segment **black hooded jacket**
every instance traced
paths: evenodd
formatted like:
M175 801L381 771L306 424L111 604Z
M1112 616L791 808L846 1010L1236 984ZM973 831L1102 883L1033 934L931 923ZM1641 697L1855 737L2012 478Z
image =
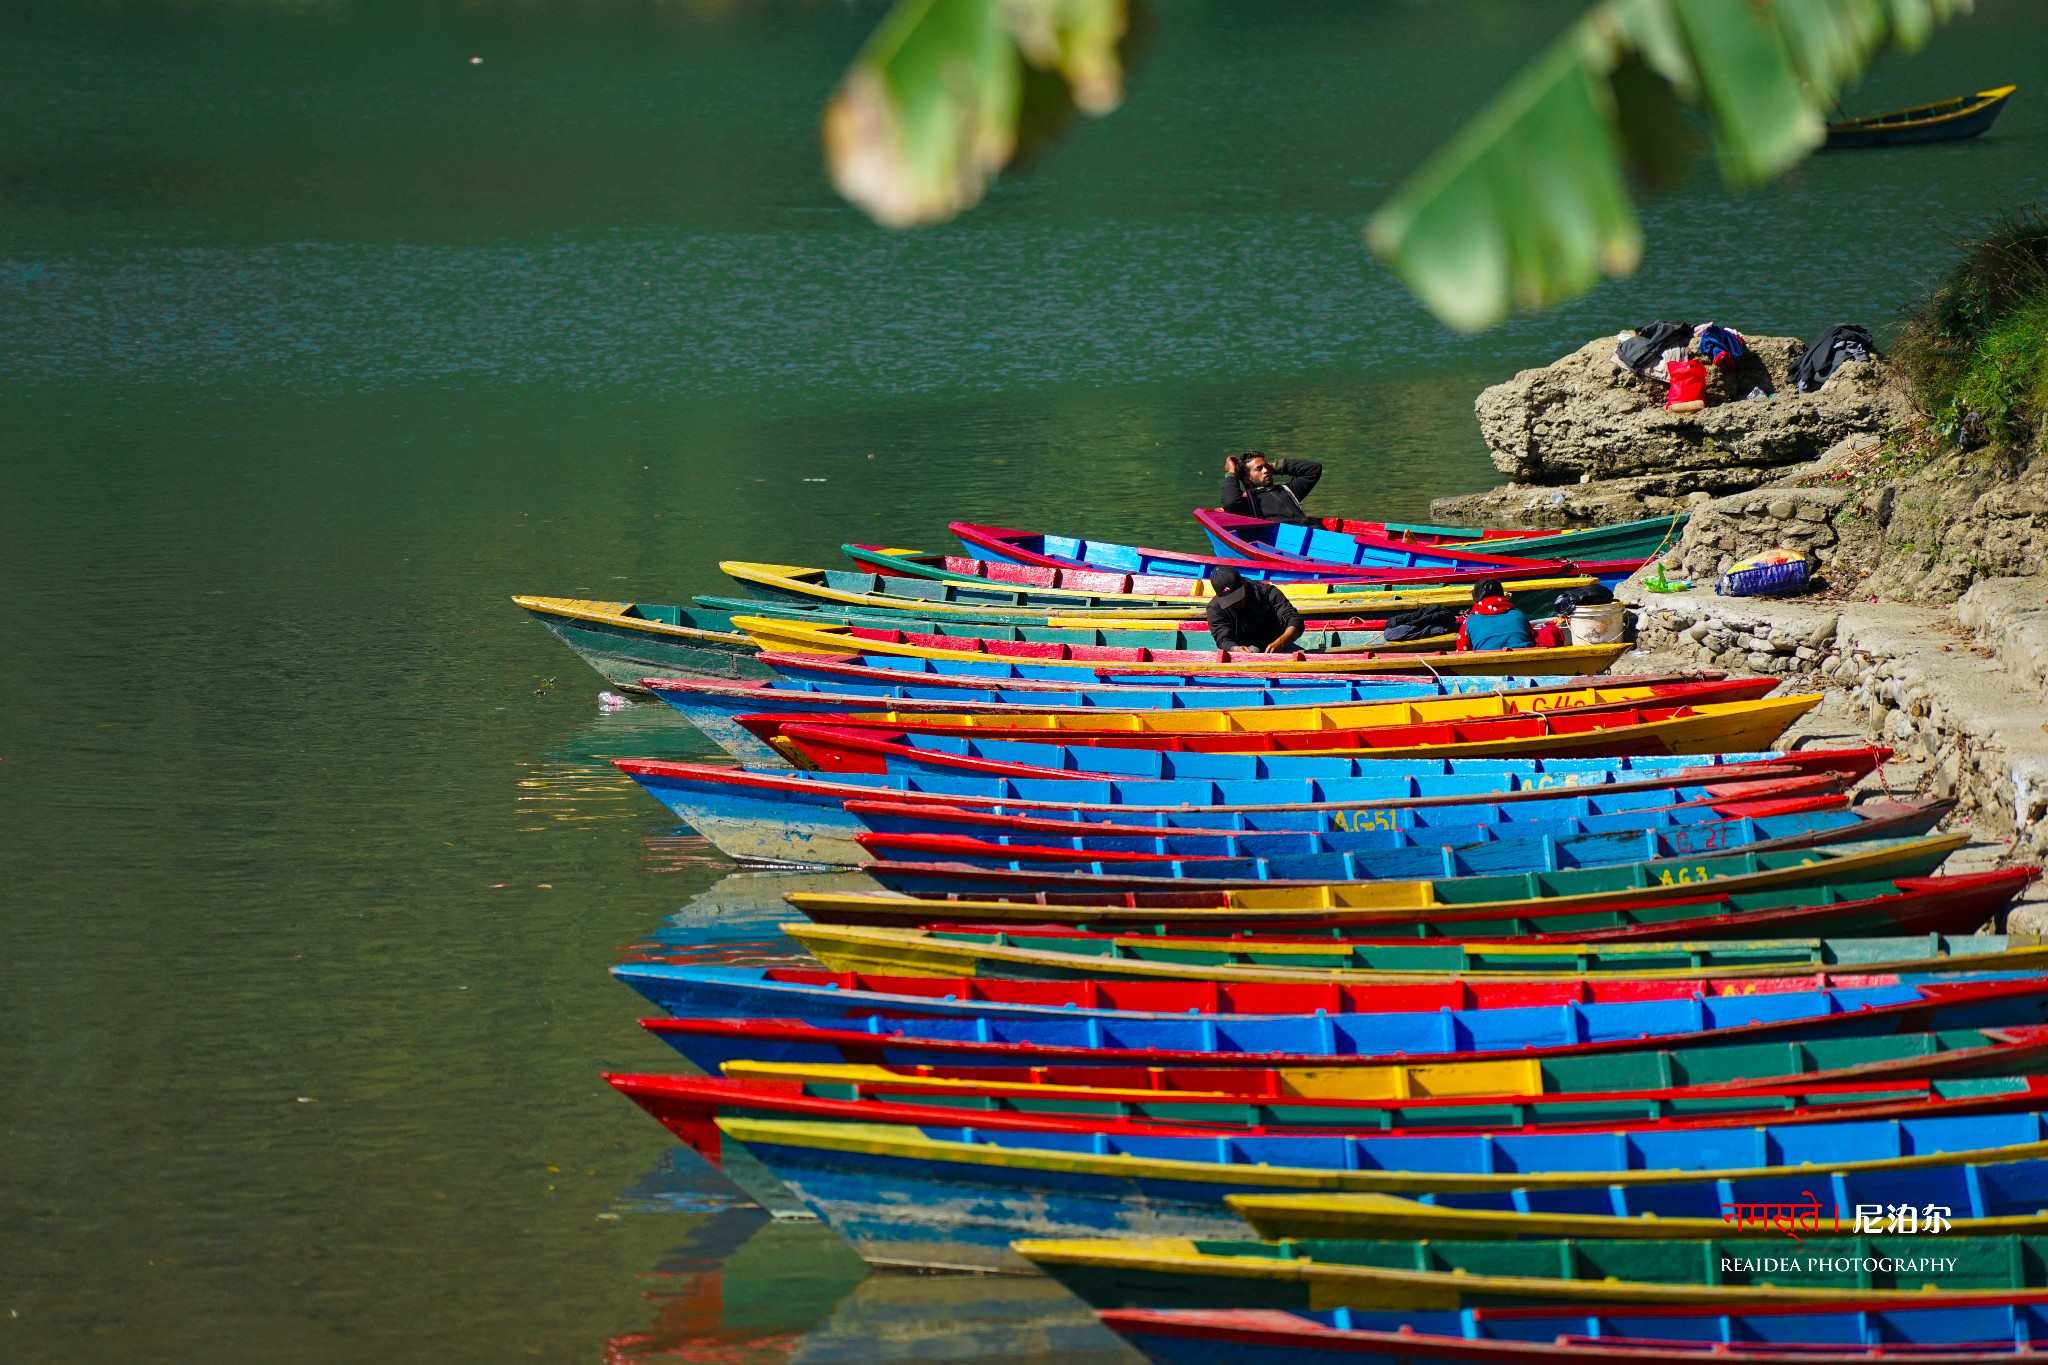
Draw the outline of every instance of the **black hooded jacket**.
M1259 580L1245 580L1242 585L1246 592L1245 598L1233 607L1221 607L1213 598L1207 603L1206 614L1214 648L1221 650L1262 650L1289 628L1302 628L1304 620L1291 601L1271 583Z
M1226 512L1273 521L1307 525L1313 520L1303 512L1301 504L1322 476L1323 466L1316 461L1284 459L1267 462L1276 478L1263 488L1254 488L1235 475L1225 474L1219 506ZM1284 476L1288 482L1283 485L1279 479Z

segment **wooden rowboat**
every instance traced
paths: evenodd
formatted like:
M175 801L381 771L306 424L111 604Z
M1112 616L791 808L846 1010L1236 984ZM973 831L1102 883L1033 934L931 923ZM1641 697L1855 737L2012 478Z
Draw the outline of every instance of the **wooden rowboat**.
M1931 104L1828 123L1825 146L1829 149L1867 148L1964 140L1983 134L1994 123L2017 86L2008 85Z
M861 798L847 800L847 810L875 835L934 834L977 838L999 836L1029 842L1082 836L1106 836L1142 840L1179 835L1331 834L1380 829L1426 829L1446 826L1507 825L1529 820L1604 818L1676 807L1712 806L1720 816L1769 814L1799 808L1782 803L1825 799L1848 805L1840 780L1830 773L1746 783L1690 785L1619 795L1566 792L1499 805L1486 798L1438 807L1398 807L1376 812L1282 811L1221 817L1209 810L1165 811L1128 821L1096 813L999 810Z
M1121 676L1113 667L1084 672L1060 666L1040 667L1027 662L933 660L902 656L817 655L768 651L758 657L783 681L843 692L910 686L927 688L1004 689L1051 696L1085 690L1128 695L1142 700L1120 703L1127 707L1222 704L1215 699L1201 700L1198 693L1232 694L1265 689L1349 689L1321 700L1333 705L1349 701L1578 685L1581 675L1539 674L1486 676L1415 673L1394 676L1293 674L1267 678L1252 674L1153 673ZM1681 673L1627 675L1630 681L1646 686L1726 677L1718 670L1691 670ZM1190 695L1169 705L1163 696L1177 691Z
M1280 583L1307 581L1432 585L1495 578L1569 575L1577 570L1557 560L1507 560L1503 557L1439 552L1423 546L1387 552L1385 564L1369 567L1356 564L1295 566L1245 556L1191 554L955 521L948 526L973 558L1059 569L1085 569L1156 576L1203 578L1215 567L1232 566L1246 577Z
M1927 835L1954 802L1869 805L1852 811L1807 813L1571 837L1547 844L1535 836L1480 840L1454 846L1393 831L1346 836L1315 836L1311 851L1262 857L1107 856L1099 852L1046 846L904 836L878 847L875 836L858 836L870 851L915 854L916 858L879 858L860 865L864 875L890 890L925 897L1047 894L1100 899L1125 893L1227 891L1250 884L1265 889L1408 881L1439 869L1450 878L1516 874L1534 864L1537 872L1585 871L1624 866L1664 868L1731 849L1776 850L1840 844L1857 846Z
M1373 1193L1229 1196L1226 1202L1263 1238L1519 1240L1552 1237L1663 1239L1785 1235L1785 1228L1764 1219L1737 1227L1723 1214L1723 1204L1784 1201L1784 1192L1675 1184L1657 1187L1614 1187L1600 1212L1541 1190L1495 1191L1412 1198ZM1930 1204L1948 1207L1957 1234L2048 1233L2048 1160L2034 1159L1944 1168L1917 1174L1912 1187L1916 1211ZM1877 1197L1868 1176L1819 1177L1817 1193L1846 1212ZM1888 1202L1897 1205L1900 1192L1892 1185ZM1814 1220L1832 1232L1833 1217Z
M1117 1135L963 1127L955 1129L823 1121L728 1118L718 1120L722 1143L738 1143L871 1261L943 1268L1011 1269L1005 1236L1227 1237L1229 1194L1300 1192L1448 1193L1468 1190L1579 1189L1765 1179L1819 1166L1832 1173L1898 1172L2016 1160L2048 1154L2048 1116L2030 1111L1940 1118L1599 1133L1342 1136ZM1028 1259L1066 1278L1036 1241L1016 1248ZM1207 1304L1242 1304L1229 1284L1212 1284ZM1088 1242L1086 1254L1146 1246L1145 1242ZM1534 1251L1553 1244L1487 1243L1492 1251ZM1340 1300L1269 1306L1331 1307ZM1968 1239L1942 1238L1940 1254Z
M870 705L833 724L871 730L975 734L995 738L1091 739L1098 736L1118 743L1129 737L1137 748L1147 736L1337 732L1570 711L1575 715L1647 704L1698 705L1760 700L1777 687L1779 679L1766 677L1639 685L1626 676L1610 676L1577 686L1525 691L1472 691L1439 698L1373 699L1333 706L1123 708L1112 706L1046 709L1012 708L999 714L971 712L921 713L915 707L887 708ZM745 718L750 730L766 739L779 732L773 704L757 708Z
M1178 1239L1019 1242L1016 1251L1096 1307L1242 1307L1290 1310L1391 1309L1451 1311L1472 1306L1591 1304L1610 1312L1625 1305L1683 1303L1726 1305L1803 1304L1832 1308L1909 1303L1924 1293L1955 1302L2006 1302L2017 1292L2048 1288L2048 1239L2010 1236L1972 1237L1812 1237L1780 1254L1762 1253L1754 1243L1692 1240L1555 1241L1540 1243L1456 1242L1202 1242Z
M1685 513L1619 523L1564 530L1451 528L1423 525L1325 518L1318 521L1321 529L1348 535L1365 535L1397 542L1444 545L1523 557L1558 558L1581 562L1591 559L1646 559L1677 540L1687 520Z
M1803 1050L1861 1046L1856 1040L1932 1036L1959 1029L2009 1031L2014 998L2032 994L2027 982L1923 986L1896 1003L1870 1006L1852 1015L1797 1014L1732 1028L1702 1008L1665 1036L1587 1037L1570 1011L1560 1011L1540 1036L1521 1036L1511 1047L1493 1046L1495 1036L1447 1027L1426 1039L1386 1039L1324 1017L1282 1019L1221 1029L1212 1021L1186 1019L1131 1026L1064 1020L865 1019L829 1024L757 1018L670 1018L641 1021L644 1027L708 1074L738 1062L851 1063L902 1069L1010 1069L1078 1068L1085 1072L1273 1068L1333 1073L1398 1065L1494 1062L1509 1056L1548 1064L1566 1057L1608 1057L1667 1050L1788 1046ZM1925 1044L1901 1045L1904 1051L1884 1054L1909 1068L1943 1062L1946 1052L1911 1061ZM1807 1064L1783 1055L1766 1063L1774 1075L1807 1068ZM1836 1054L1836 1061L1846 1066L1861 1058Z
M922 634L895 629L811 624L766 617L734 616L732 623L761 649L803 654L889 654L938 659L999 659L1040 664L1066 664L1089 673L1107 666L1124 673L1159 672L1249 673L1272 676L1300 673L1336 674L1449 673L1455 674L1600 673L1632 649L1627 643L1436 654L1358 652L1311 654L1261 654L1248 652L1182 651L1124 646L1018 643ZM648 667L639 676L661 672Z
M1528 575L1531 565L1549 561L1520 557L1520 542L1508 542L1509 553L1444 544L1424 545L1374 533L1326 530L1317 525L1295 525L1199 508L1192 514L1220 555L1246 559L1297 572L1314 572L1319 566L1345 569L1395 561L1409 555L1445 557L1464 570L1482 570L1495 579ZM1640 559L1571 560L1572 568L1609 586L1618 585L1642 566Z
M1806 939L1750 938L1793 917L1841 932L1904 932L1937 922L1918 907L1936 906L1952 926L1966 929L1993 919L2039 872L2024 867L1938 878L1829 887L1774 897L1761 909L1737 900L1678 912L1746 936L1735 940L1673 941L1669 926L1600 927L1601 939L1583 943L1564 935L1517 935L1517 943L1458 939L1429 943L1323 939L1073 936L1061 931L942 930L788 924L781 929L833 970L1017 980L1109 979L1238 982L1366 981L1450 977L1479 980L1617 973L1638 977L1710 971L1729 976L1765 975L1806 966L1879 971L2006 969L2048 960L2048 946L2029 936L1981 935Z
M1176 595L1131 595L1044 589L983 581L934 580L741 561L722 561L720 570L743 585L758 600L812 607L828 605L925 617L973 615L981 619L1014 619L1021 624L1033 617L1100 618L1111 625L1121 618L1183 622L1202 620L1210 594L1205 580L1178 580L1192 590ZM1471 590L1465 586L1392 588L1311 583L1279 585L1299 612L1310 618L1377 617L1430 605L1469 607ZM1550 614L1558 592L1593 582L1584 575L1521 579L1508 586L1511 598L1532 616ZM1176 580L1145 580L1164 585Z
M1851 1086L1867 1082L1950 1077L2039 1075L2048 1071L2048 1027L2026 1026L1927 1033L1639 1049L1620 1052L1520 1054L1449 1061L1395 1061L1373 1065L1160 1067L1067 1065L929 1065L901 1068L839 1062L729 1060L721 1070L728 1076L761 1080L886 1081L896 1085L940 1088L959 1083L1121 1090L1140 1095L1203 1094L1253 1098L1399 1099L1515 1095L1573 1095L1611 1089L1675 1088L1699 1093L1802 1084ZM656 1034L677 1022L665 1018L641 1021ZM1478 1206L1477 1196L1467 1196L1460 1205Z
M1182 574L1146 574L1090 567L1062 567L1052 563L1024 563L845 543L840 549L850 558L881 576L893 593L918 591L906 585L921 581L977 587L1010 586L1048 592L1095 594L1107 601L1120 601L1129 594L1131 602L1202 607L1211 593L1205 577ZM1301 611L1333 596L1356 600L1362 605L1398 599L1416 605L1467 605L1471 600L1470 584L1462 577L1428 583L1378 582L1338 579L1271 580ZM1584 586L1596 580L1583 575L1569 578L1508 579L1505 585L1511 598L1533 617L1553 609L1555 592L1566 586Z
M517 595L511 598L614 686L639 691L642 679L652 675L683 674L722 678L769 678L775 675L756 661L757 646L722 613L698 613L688 608L581 599Z
M1470 875L1613 866L1743 848L1783 848L1925 834L1953 805L1925 806L1903 803L1843 809L1835 798L1818 798L1819 807L1763 816L1719 816L1708 806L1622 816L1623 828L1588 828L1592 822L1572 819L1418 830L1169 836L1126 848L1123 840L1079 836L1057 844L941 835L860 835L857 841L877 857L861 869L886 887L931 893L995 886L1024 890L1043 885L1144 888L1159 885L1226 888L1243 882L1366 881L1410 878L1434 871Z
M887 670L864 670L880 676L881 682L847 684L784 679L647 678L640 686L667 704L740 762L785 767L785 756L737 722L738 717L764 714L838 723L863 715L891 712L1036 716L1053 707L1099 714L1162 711L1193 713L1352 705L1390 700L1501 695L1512 705L1528 705L1548 696L1585 690L1579 678L1501 679L1361 678L1278 688L1061 687L1050 683L1022 689L921 685L912 676L892 685ZM1722 700L1761 695L1776 682L1775 678L1732 684L1728 680L1666 676L1625 679L1641 697ZM1538 687L1490 687L1495 682L1540 682Z
M1111 1134L1127 1138L1305 1136L1469 1137L1495 1134L1644 1136L1765 1124L1782 1128L1803 1125L1993 1115L2037 1109L2048 1103L2048 1077L1886 1081L1831 1087L1796 1081L1735 1091L1603 1090L1576 1095L1383 1098L1322 1096L1278 1099L1055 1086L997 1080L929 1083L885 1077L856 1079L786 1073L767 1079L612 1074L607 1080L703 1154L719 1117L944 1127L966 1122L977 1131L1018 1131L1036 1134ZM1682 1185L1667 1207L1699 1207L1697 1186ZM1308 1197L1316 1208L1373 1196ZM1486 1196L1512 1213L1512 1195ZM1344 1230L1338 1236L1389 1235Z
M1104 659L1142 658L1154 650L1169 658L1180 647L1194 645L1189 661L1219 659L1207 648L1206 621L1189 624L1124 616L1063 618L1049 615L959 612L951 619L909 617L898 611L822 604L814 609L732 599L701 598L692 606L516 596L514 600L614 685L640 691L646 678L678 675L733 679L766 679L775 676L758 661L759 643L742 629L735 607L759 624L782 618L790 630L840 632L826 637L805 633L803 652L815 653L818 640L828 640L825 652L842 656L868 649L853 631L890 639L909 637L933 641L972 658L996 656L1027 661L1048 653L1070 658L1075 651L1104 650ZM1348 650L1334 671L1366 673L1356 662L1384 643L1379 623L1334 621L1331 626L1353 625L1353 630L1319 629L1304 637L1317 647ZM1292 656L1264 656L1276 672L1305 673ZM1442 636L1408 642L1423 651L1448 648L1453 638ZM1524 659L1533 671L1547 667L1544 659ZM1069 672L1092 681L1095 673L1074 669ZM1398 667L1428 670L1411 662ZM1250 672L1235 665L1224 671Z
M1403 1365L1549 1365L1590 1360L1666 1365L1670 1362L1732 1355L1756 1365L1888 1365L1903 1358L1921 1365L1985 1365L2027 1358L2048 1346L2048 1291L2020 1291L1994 1296L1954 1297L1915 1291L1886 1306L1687 1305L1558 1307L1388 1312L1343 1309L1302 1313L1268 1309L1119 1309L1102 1311L1098 1317L1155 1365L1212 1365L1223 1359L1260 1365Z
M1556 1027L1553 1011L1570 1006L1587 1037L1656 1035L1698 1021L1692 1006L1706 1001L1714 1022L1731 1029L1765 1019L1853 1010L1863 1006L1923 997L1922 987L1949 981L1947 974L1821 973L1721 979L1699 974L1638 979L1614 973L1593 978L1351 983L1196 983L1082 979L1054 982L868 975L800 967L740 967L638 961L613 968L614 976L675 1017L758 1017L830 1023L866 1018L1098 1020L1105 1023L1144 1025L1198 1018L1228 1021L1329 1018L1356 1035L1377 1021L1384 1042L1441 1038L1447 1010L1460 1016L1451 1023L1508 1046ZM2023 965L1967 979L2011 979L2026 970Z
M1321 929L1434 921L1466 923L1497 913L1505 927L1515 916L1562 911L1611 910L1847 881L1926 876L1969 838L1964 832L1922 838L1776 852L1746 852L1610 867L1517 875L1196 891L1161 889L1078 896L1039 892L1011 897L923 897L871 892L791 892L784 898L805 917L820 923L923 926L934 922L988 924L1060 924L1091 927L1166 927L1169 932L1310 927Z
M1474 914L1442 909L1381 918L1320 931L1347 947L1418 945L1484 945L1518 939L1539 956L1519 968L1535 971L1583 971L1612 954L1617 965L1628 961L1619 951L1631 945L1678 939L1772 941L1775 935L1881 933L1968 933L1995 919L2008 901L2007 884L1995 884L1982 894L1939 889L1945 878L1902 878L1894 882L1839 884L1737 897L1680 898L1645 904L1548 913L1537 908ZM1063 979L1091 973L1058 963L1065 955L1054 955L1055 960L1030 963L1043 974L1016 979ZM1185 928L1167 914L1156 951L1172 954L1172 945L1190 936L1164 931ZM1105 971L1102 975L1147 979L1177 979L1163 970ZM1003 965L1012 966L1029 951L1007 948ZM1316 931L1303 923L1282 932L1306 935ZM1266 979L1267 969L1249 969L1245 979ZM1222 968L1211 968L1219 979L1236 979ZM1372 952L1368 960L1385 960L1385 952ZM1476 958L1495 959L1500 955L1481 951Z
M1617 709L1546 710L1501 717L1353 729L1196 734L1041 732L1034 738L980 737L979 726L967 738L891 726L770 720L773 745L799 765L835 773L888 773L896 760L914 763L923 752L950 751L1064 769L1068 753L1276 754L1303 760L1319 757L1377 759L1665 755L1684 756L1764 749L1823 698L1817 693L1771 699L1699 705L1630 705Z
M2038 1025L2048 1018L2048 989L2037 976L1959 980L1929 977L1887 985L1743 995L1367 1014L1218 1015L1031 1006L1028 1002L942 1002L931 997L872 994L865 1002L808 982L776 982L755 969L631 963L614 974L673 1016L646 1026L709 1073L731 1063L860 1061L893 1067L990 1065L1009 1069L1066 1063L1090 1066L1349 1068L1393 1063L1491 1061L1558 1053L1605 1053L1796 1039ZM743 1029L750 1019L765 1029L750 1042Z
M939 637L1022 643L1208 650L1213 646L1205 615L1181 612L1165 616L1115 611L1066 615L1040 611L954 610L925 611L911 599L849 604L820 601L810 604L702 595L693 599L695 613L702 617L763 617L806 624L899 631ZM1348 616L1315 617L1300 638L1304 651L1319 652L1384 648L1385 619ZM1454 647L1454 631L1398 643L1394 648L1429 653Z
M1267 780L1124 780L1054 773L966 759L971 770L927 775L850 774L839 777L793 769L766 770L638 758L612 760L653 797L732 858L760 862L852 867L868 857L855 840L870 824L846 809L847 801L880 797L891 802L1042 813L1056 811L1122 821L1151 819L1173 812L1231 818L1274 817L1287 810L1313 820L1326 814L1352 824L1378 821L1384 811L1472 802L1480 796L1499 805L1595 790L1609 796L1681 785L1834 776L1852 782L1889 751L1808 750L1789 755L1662 757L1604 760L1463 760L1429 763L1389 760L1321 761L1318 774Z

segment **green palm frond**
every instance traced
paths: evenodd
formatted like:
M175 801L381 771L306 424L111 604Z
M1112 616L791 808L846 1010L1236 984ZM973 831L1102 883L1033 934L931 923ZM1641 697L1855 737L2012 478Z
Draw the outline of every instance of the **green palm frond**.
M1637 267L1643 246L1628 181L1667 182L1683 171L1691 140L1683 106L1702 110L1723 180L1741 188L1773 178L1821 144L1824 112L1882 49L1919 47L1936 25L1968 9L1970 0L1600 0L1515 78L1377 212L1366 227L1369 244L1440 318L1466 331L1490 326L1512 310L1556 304ZM899 0L858 56L825 113L827 167L840 192L886 226L939 222L979 202L990 180L1015 156L1029 68L1059 75L1075 108L1100 115L1121 102L1126 0Z
M1885 46L1916 47L1936 23L1966 8L1968 0L1602 0L1513 81L1374 215L1367 229L1371 246L1439 317L1465 331L1493 325L1514 308L1543 306L1585 293L1604 274L1628 274L1640 259L1641 234L1625 185L1631 167L1653 180L1670 177L1674 151L1683 147L1680 100L1703 109L1723 179L1740 188L1774 177L1818 146L1825 136L1823 111Z

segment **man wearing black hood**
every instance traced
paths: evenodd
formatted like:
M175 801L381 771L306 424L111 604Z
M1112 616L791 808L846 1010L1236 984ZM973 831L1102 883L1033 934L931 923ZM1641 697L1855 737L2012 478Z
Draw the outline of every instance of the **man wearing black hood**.
M1220 506L1224 512L1305 526L1313 521L1300 506L1324 473L1320 462L1293 459L1269 460L1263 453L1254 451L1226 458ZM1277 482L1276 475L1286 478L1286 483Z
M1205 610L1214 648L1262 653L1281 653L1301 635L1304 627L1303 619L1287 597L1267 581L1245 580L1237 569L1220 565L1207 575L1213 594Z

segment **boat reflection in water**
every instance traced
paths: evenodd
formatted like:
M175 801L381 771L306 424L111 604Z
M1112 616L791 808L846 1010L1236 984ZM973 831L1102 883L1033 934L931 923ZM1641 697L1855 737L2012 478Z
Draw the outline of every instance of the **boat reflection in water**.
M819 1222L773 1217L690 1153L677 1150L621 1194L620 1212L681 1212L692 1219L688 1235L646 1272L644 1295L653 1313L644 1326L611 1337L603 1353L608 1365L637 1361L687 1361L721 1365L858 1365L897 1360L1079 1365L1126 1365L1134 1358L1082 1303L1051 1280L969 1275L916 1275L868 1270L841 1239Z

